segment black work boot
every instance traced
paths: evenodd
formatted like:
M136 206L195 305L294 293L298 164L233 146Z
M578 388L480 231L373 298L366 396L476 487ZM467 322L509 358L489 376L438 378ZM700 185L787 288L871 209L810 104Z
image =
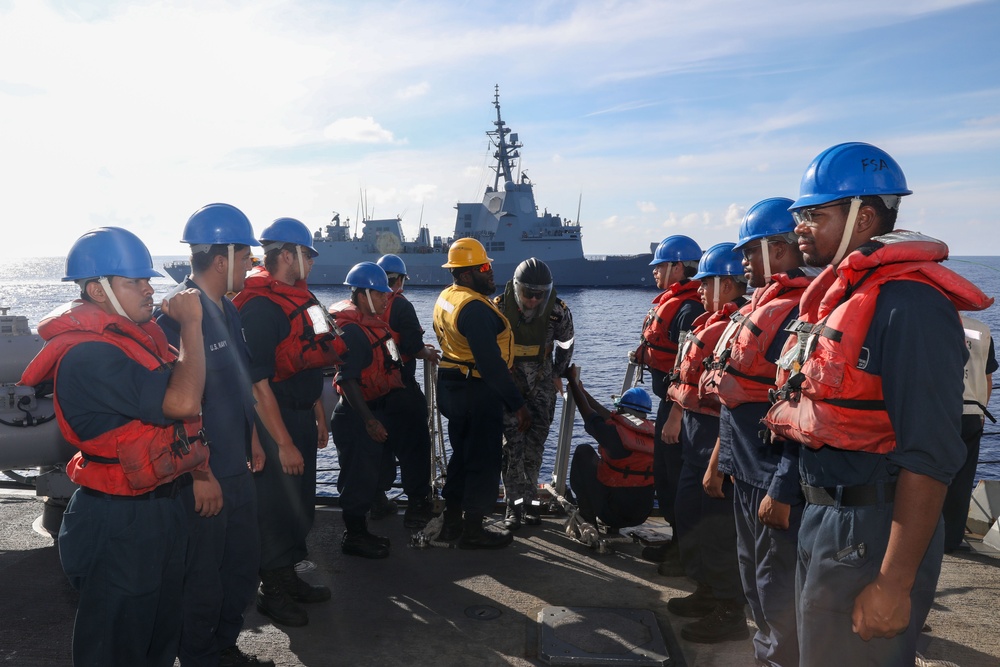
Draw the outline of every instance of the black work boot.
M522 522L522 511L520 505L507 505L503 524L507 530L512 531L520 529Z
M446 507L444 514L444 522L437 540L444 541L451 541L459 538L463 534L462 509L455 507Z
M410 530L422 530L430 520L436 516L433 510L433 503L426 498L417 498L412 500L405 511L403 521L404 527Z
M313 585L301 579L295 571L294 566L288 566L277 570L281 585L287 594L297 603L317 603L326 601L331 599L331 591L327 586Z
M293 627L300 627L308 624L308 615L291 597L283 587L277 570L260 570L261 583L256 598L256 606L259 612L268 617L277 624Z
M667 606L669 611L679 616L691 618L700 618L708 615L714 610L720 601L712 593L710 587L699 583L695 592L685 597L673 598L668 601Z
M533 499L527 503L524 509L524 515L523 520L525 525L541 525L541 503L537 499Z
M681 630L681 636L686 640L697 643L717 643L727 641L735 641L747 639L749 635L744 609L744 604L742 599L720 601L712 612L706 616L685 626Z
M357 515L343 514L346 529L341 542L342 552L348 555L352 555L375 559L385 558L389 556L389 539L371 534L367 528L367 521L363 515Z
M388 498L385 492L380 491L376 496L369 510L368 515L373 520L379 520L387 517L396 515L398 512L398 505L395 501Z
M685 569L682 562L679 549L676 540L672 540L664 551L663 559L659 564L657 570L661 576L675 577L685 576Z
M465 515L462 533L458 546L462 549L498 549L508 546L513 540L512 532L505 530L497 530L484 526L482 515Z

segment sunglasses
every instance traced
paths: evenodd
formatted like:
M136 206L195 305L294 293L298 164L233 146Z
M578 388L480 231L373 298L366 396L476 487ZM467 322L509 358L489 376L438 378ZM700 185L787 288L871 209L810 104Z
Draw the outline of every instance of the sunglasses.
M842 201L837 201L829 204L818 206L800 209L792 212L792 216L796 224L802 224L810 226L816 226L812 215L814 211L836 207L842 207L845 203Z
M545 292L544 290L522 289L521 292L523 298L528 299L540 299L544 296Z
M487 273L492 270L491 263L484 263L478 267L478 271L481 273Z

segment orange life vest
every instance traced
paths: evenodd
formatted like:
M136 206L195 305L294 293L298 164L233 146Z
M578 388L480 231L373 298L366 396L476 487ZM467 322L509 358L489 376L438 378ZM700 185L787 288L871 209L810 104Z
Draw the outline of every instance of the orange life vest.
M397 299L407 300L402 292L398 292L394 291L389 295L386 307L382 314L377 317L388 324L390 320L392 308ZM401 360L404 364L415 358L413 356L403 353L399 347L401 334L390 327L389 331L396 346ZM421 334L425 333L421 327Z
M874 314L881 285L891 281L905 280L931 285L948 297L959 310L982 310L994 301L970 282L940 264L949 254L943 242L916 233L899 230L874 239L849 255L836 268L828 267L804 293L800 307L800 317L792 327L797 335L789 337L779 364L777 400L765 417L766 426L779 436L816 448L827 445L842 449L886 454L896 446L895 434L885 407L880 376L865 372L859 365L860 353Z
M316 333L310 313L317 318L326 316L326 312L316 297L307 289L305 281L299 281L293 286L274 279L263 267L257 267L247 276L243 290L233 298L233 303L240 309L250 300L257 297L264 297L277 304L288 317L292 333L279 343L275 351L275 371L272 381L281 382L304 370L319 368L329 368L341 363L347 345L331 331Z
M630 452L627 457L619 459L610 459L602 448L597 474L598 480L607 487L631 487L650 486L654 482L652 469L653 463L653 437L654 423L649 420L641 420L636 417L619 413L613 413L608 421L615 427L624 447Z
M686 410L719 417L720 411L719 397L715 394L702 395L699 386L700 379L706 370L706 364L711 363L715 346L729 322L729 318L739 307L735 300L725 304L717 311L700 315L694 322L692 331L688 333L681 346L676 367L671 375L668 396Z
M653 305L644 320L640 345L636 351L636 361L640 364L668 374L674 367L679 344L669 339L670 329L674 319L683 304L688 301L701 302L697 292L701 283L697 280L675 283L662 292L652 301Z
M356 324L366 335L370 343L373 357L372 363L363 369L359 382L364 400L370 401L385 395L390 391L404 386L402 378L400 356L387 322L375 316L363 313L352 301L345 300L331 306L330 312L340 327L349 324ZM340 376L339 371L334 379L337 392L343 396L343 391L339 384Z
M721 403L731 408L747 403L769 403L769 390L776 388L777 365L766 358L766 354L789 315L798 305L804 291L814 278L797 269L789 273L773 274L771 283L754 291L751 302L732 314L730 323L717 343L713 359L700 379L701 394L717 394Z
M54 385L56 417L63 437L79 449L67 465L67 473L73 483L112 495L131 496L143 494L190 471L207 469L209 454L208 445L201 430L201 418L166 425L147 424L137 418L87 441L80 439L65 418L60 405L58 385ZM108 343L123 351L129 358L150 370L168 372L176 358L159 326L153 322L137 324L126 318L106 313L90 302L77 299L41 322L37 331L46 343L24 371L20 383L30 387L55 378L64 356L76 345L87 342Z

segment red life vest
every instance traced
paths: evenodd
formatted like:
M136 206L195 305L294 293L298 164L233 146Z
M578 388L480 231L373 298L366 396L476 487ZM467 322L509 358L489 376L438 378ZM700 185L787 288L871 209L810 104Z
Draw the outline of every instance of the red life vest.
M304 370L319 368L329 368L342 363L342 356L346 351L346 345L340 337L331 332L316 334L308 310L313 306L317 307L319 314L325 315L325 311L316 297L307 289L305 281L299 281L294 285L289 285L273 278L263 267L256 267L246 278L244 288L232 301L240 310L245 303L256 297L264 297L277 304L288 317L291 327L291 333L279 343L275 351L275 370L272 381L281 382Z
M345 300L331 306L330 311L338 325L342 327L347 324L356 324L367 336L371 346L373 356L372 363L363 369L359 383L364 401L370 401L385 395L390 391L404 386L398 349L395 344L392 333L387 322L375 316L363 313L352 301ZM340 385L340 372L333 378L338 394L345 395Z
M739 306L734 300L725 304L717 311L700 315L693 323L693 330L687 334L679 354L676 367L671 376L671 383L668 389L668 396L686 410L719 417L720 411L719 397L715 394L701 395L699 384L702 375L706 370L706 364L711 362L714 349L729 321L729 316L737 310Z
M143 494L192 470L205 470L208 466L209 450L201 429L201 418L162 426L149 424L136 419L86 441L80 439L66 420L60 406L58 385L54 385L56 417L63 437L79 449L67 465L67 474L74 483L108 494L130 496ZM147 369L168 372L176 356L170 349L163 331L153 322L137 324L126 318L106 313L94 304L77 299L39 324L38 332L47 343L24 371L20 384L34 387L44 381L56 379L59 366L66 353L76 345L87 342L100 342L113 345Z
M637 363L668 374L674 367L679 344L669 339L670 328L675 317L683 304L688 301L701 302L697 292L701 283L697 279L688 281L675 283L662 292L652 301L653 305L644 320L641 341L636 353Z
M653 461L653 437L654 423L649 420L641 420L636 417L619 413L613 413L608 421L614 425L623 445L630 453L627 457L619 459L610 459L602 448L597 474L598 480L607 487L633 487L650 486L654 482L652 469Z
M765 417L766 426L779 436L816 448L827 445L842 449L885 454L896 448L895 434L885 408L881 378L858 367L860 353L874 313L881 285L891 281L904 280L931 285L948 297L959 310L982 310L994 301L968 281L940 264L948 255L947 246L942 242L916 233L899 230L874 239L849 255L836 269L829 267L806 290L800 305L800 316L795 325L798 336L789 336L779 367L777 400Z
M769 403L769 390L776 388L777 365L766 358L766 354L789 315L799 304L802 294L815 276L804 274L801 270L773 275L771 283L754 291L751 302L731 315L731 323L720 338L714 353L714 359L700 379L701 394L717 394L721 403L731 408L747 403Z
M394 304L397 298L406 299L402 292L394 291L389 295L386 307L383 313L377 317L388 324L390 321L391 312ZM403 353L399 346L401 334L390 327L389 331L395 343L401 360L404 364L412 360L415 357ZM421 335L425 332L421 329Z

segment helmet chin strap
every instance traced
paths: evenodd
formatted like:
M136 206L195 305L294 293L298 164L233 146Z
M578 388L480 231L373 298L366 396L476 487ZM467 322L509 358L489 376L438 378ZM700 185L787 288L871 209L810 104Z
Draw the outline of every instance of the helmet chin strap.
M767 237L761 239L761 250L764 274L764 283L770 283L773 275L770 264L769 251Z
M856 224L857 216L861 205L861 201L860 197L854 197L851 201L849 212L846 220L840 245L831 263L835 268L844 257L853 234Z
M234 244L227 244L228 261L227 282L227 293L232 292L234 287L234 273L235 269L234 260L235 260L234 253Z
M298 245L297 244L296 249L298 264L300 272L299 277L300 280L305 280L306 275L304 266L304 262L302 250L302 246Z
M713 312L717 311L719 310L720 288L721 281L720 276L717 275L712 277L713 281Z
M131 321L131 319L125 312L112 289L109 280L105 275L97 279L103 288L109 301L117 314Z
M373 302L370 295L371 289L365 289L365 294L372 316L377 314L374 308Z

